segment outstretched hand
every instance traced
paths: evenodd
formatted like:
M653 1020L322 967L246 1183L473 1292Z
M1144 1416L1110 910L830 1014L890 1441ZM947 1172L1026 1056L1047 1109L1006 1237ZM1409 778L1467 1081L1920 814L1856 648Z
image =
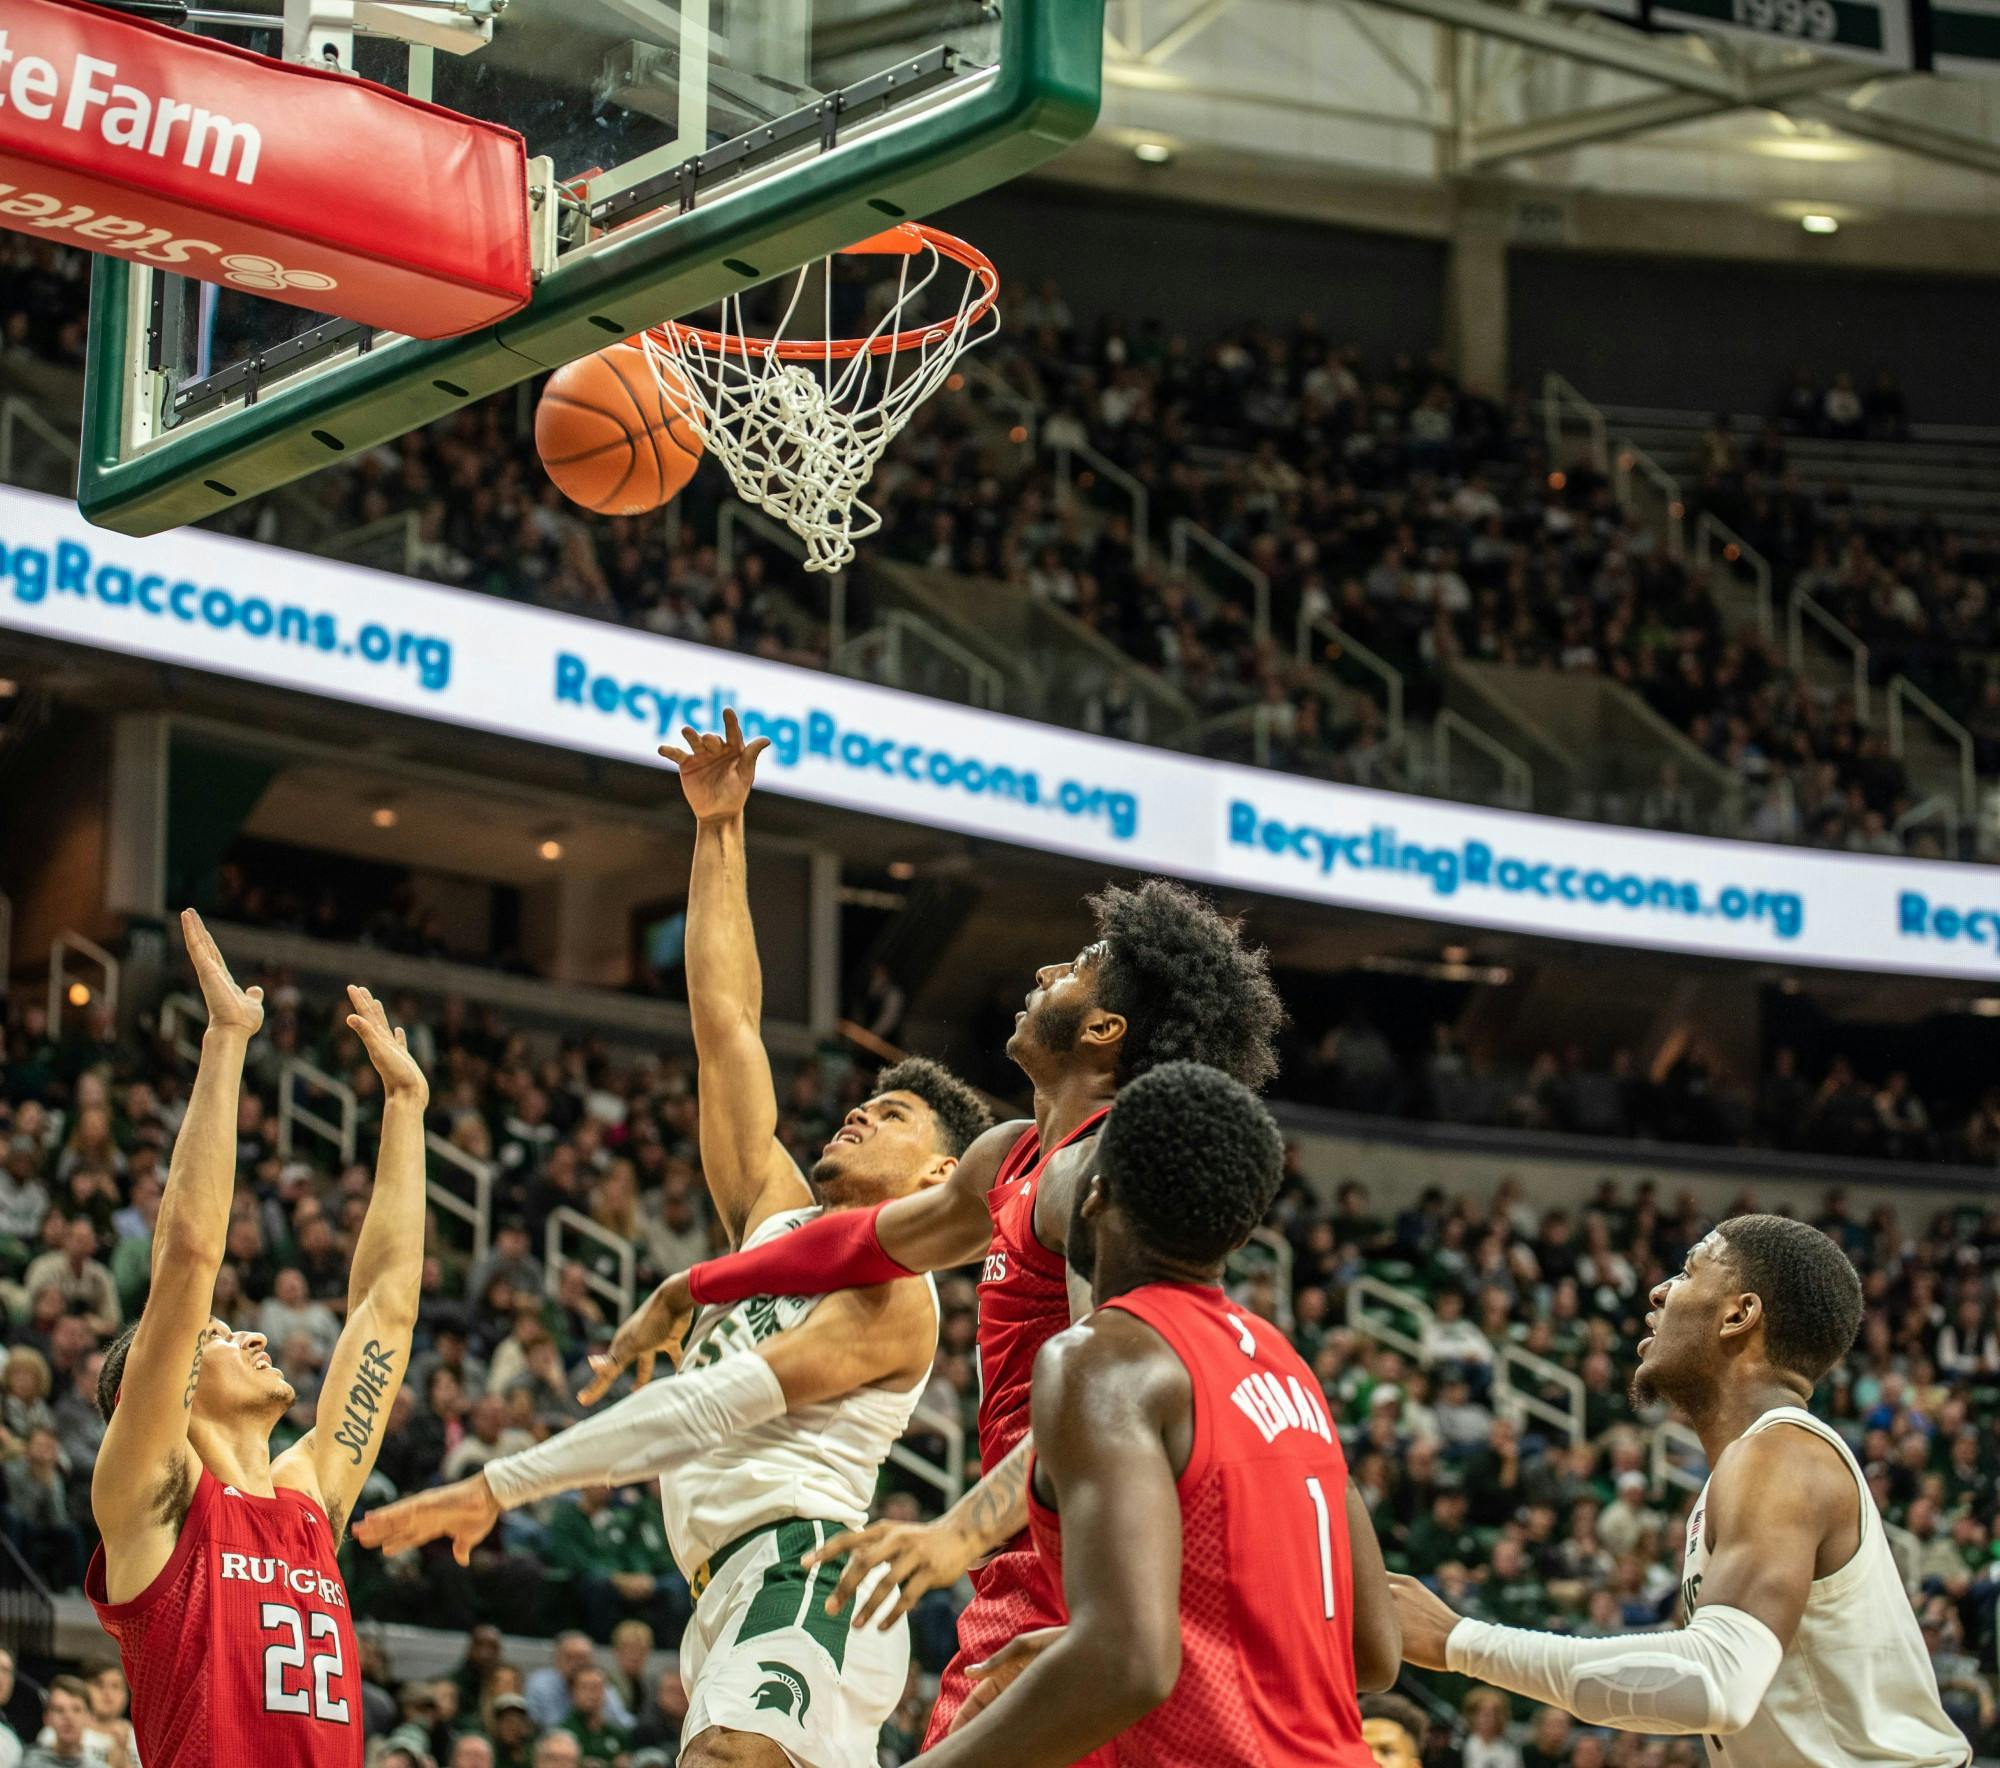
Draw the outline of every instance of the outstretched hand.
M263 1025L263 990L258 986L241 989L235 982L214 941L198 914L192 908L182 911L181 922L185 943L207 1008L209 1028L221 1031L231 1031L246 1037L254 1035Z
M368 1511L353 1524L352 1533L356 1542L391 1555L411 1550L443 1537L451 1538L454 1558L460 1566L469 1565L472 1551L496 1524L503 1510L481 1473L449 1485L419 1493Z
M771 744L767 737L746 744L735 709L725 709L723 734L702 733L689 726L681 729L685 748L663 743L658 753L678 766L684 794L698 821L726 820L741 814L754 783L757 759Z
M1403 1660L1414 1667L1435 1671L1447 1671L1447 1639L1462 1618L1420 1581L1405 1574L1390 1573L1388 1580L1401 1634Z
M801 1560L809 1568L846 1559L846 1565L824 1608L831 1617L851 1603L857 1604L851 1625L860 1628L879 1615L879 1630L887 1632L930 1591L951 1587L978 1559L978 1548L943 1519L928 1524L882 1520L855 1531L840 1532ZM888 1568L863 1595L862 1588L879 1566Z
M408 1098L421 1109L429 1102L428 1082L408 1048L404 1029L391 1027L381 1003L365 987L349 984L347 992L354 1011L347 1016L346 1025L357 1034L382 1081L386 1098Z
M620 1325L606 1349L587 1356L593 1378L577 1393L580 1403L591 1406L603 1398L628 1367L634 1369L634 1389L643 1387L652 1379L657 1356L663 1353L678 1367L694 1309L691 1297L685 1295L685 1273L665 1281L644 1304Z

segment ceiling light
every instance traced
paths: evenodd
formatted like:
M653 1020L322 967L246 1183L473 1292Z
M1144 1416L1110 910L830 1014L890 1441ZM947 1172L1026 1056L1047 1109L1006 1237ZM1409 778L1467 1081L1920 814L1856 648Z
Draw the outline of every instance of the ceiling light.
M1133 154L1140 162L1150 165L1163 165L1170 162L1173 156L1173 150L1167 143L1154 140L1143 140L1133 145Z
M79 981L69 984L66 997L70 1006L80 1008L88 1005L91 999L91 992L87 985Z
M1821 213L1810 213L1801 217L1800 225L1805 232L1817 235L1831 235L1839 232L1839 221L1833 216Z
M564 849L559 841L551 837L542 840L537 849L540 858L553 863L562 857Z
M370 815L371 824L377 829L386 830L394 828L398 821L398 814L392 806L382 805L375 808Z

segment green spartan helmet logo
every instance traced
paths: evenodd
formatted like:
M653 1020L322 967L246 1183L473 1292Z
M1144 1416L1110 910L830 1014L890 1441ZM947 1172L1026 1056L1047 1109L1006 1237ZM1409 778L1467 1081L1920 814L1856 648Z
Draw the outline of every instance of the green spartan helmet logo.
M810 1690L804 1678L788 1665L760 1660L758 1667L769 1679L759 1685L754 1697L755 1710L775 1710L803 1725L810 1702Z

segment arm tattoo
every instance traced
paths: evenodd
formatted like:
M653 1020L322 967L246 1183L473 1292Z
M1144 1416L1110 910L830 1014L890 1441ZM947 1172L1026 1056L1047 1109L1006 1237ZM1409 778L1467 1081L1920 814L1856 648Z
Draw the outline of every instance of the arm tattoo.
M372 1337L363 1349L354 1382L347 1395L343 1419L335 1435L335 1441L346 1450L351 1465L358 1467L375 1430L379 1415L392 1391L394 1356Z
M981 1540L990 1538L1020 1502L1024 1493L1028 1459L1024 1448L1017 1447L987 1477L983 1478L965 1500L965 1520L968 1531Z
M209 1330L205 1326L197 1336L190 1370L183 1396L183 1410L190 1409L198 1381Z

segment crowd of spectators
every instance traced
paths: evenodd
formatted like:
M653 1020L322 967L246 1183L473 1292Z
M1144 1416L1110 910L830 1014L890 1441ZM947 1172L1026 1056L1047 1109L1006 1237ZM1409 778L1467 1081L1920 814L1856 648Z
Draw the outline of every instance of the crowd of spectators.
M1442 354L1373 356L1303 315L1288 327L1251 323L1199 341L1111 316L1077 316L1048 284L1010 303L1007 329L980 356L1038 416L1043 447L975 385L931 400L878 470L871 495L886 517L875 546L891 558L1010 583L1088 626L1169 681L1201 715L1207 748L1329 778L1423 787L1423 752L1392 740L1375 681L1338 672L1358 644L1403 674L1406 715L1420 723L1439 706L1445 667L1457 659L1599 675L1626 685L1748 788L1726 807L1699 809L1679 775L1585 789L1568 809L1591 815L1881 852L1938 852L1935 825L1896 830L1914 798L1901 764L1848 700L1808 691L1761 632L1725 619L1708 578L1673 557L1587 466L1546 457L1539 415L1522 392L1499 401L1461 384ZM698 474L670 518L593 518L563 500L536 463L525 397L490 398L301 483L328 533L414 515L417 541L398 561L422 576L811 666L828 663L824 605L782 552L746 543L726 571L714 543L723 476ZM1867 640L1880 677L1901 670L1967 716L1985 768L2000 769L2000 639L1986 589L1996 561L1972 538L1860 508L1838 483L1810 489L1786 459L1787 434L1903 434L1902 396L1886 374L1863 397L1845 372L1823 389L1801 369L1771 425L1745 448L1721 422L1702 441L1696 502L1721 514L1774 562L1780 592L1800 581ZM1145 487L1153 535L1186 515L1253 562L1270 581L1270 637L1260 641L1243 580L1184 578L1141 554L1121 503L1064 494L1049 442L1087 443ZM18 347L62 358L75 349L76 254L18 239L0 275L0 323ZM279 506L263 499L224 519L251 534L295 541ZM1294 661L1300 615L1324 618L1312 669ZM1098 715L1116 733L1130 718L1115 693Z
M1770 562L1779 589L1802 588L1867 646L1873 685L1905 675L1972 727L1982 774L2000 766L2000 611L1993 606L1992 587L2000 573L2000 544L1992 534L1955 530L1935 517L1864 505L1841 476L1810 485L1793 461L1793 444L1803 437L1893 440L1907 435L1900 394L1885 375L1862 400L1845 374L1820 396L1802 369L1771 420L1748 439L1720 413L1703 434L1696 450L1695 502L1724 520ZM1752 715L1746 735L1765 759L1787 754ZM1825 750L1825 734L1813 737L1814 758L1843 760ZM1890 790L1886 781L1869 785L1869 801L1879 804Z
M88 255L48 239L16 231L0 233L0 351L20 354L58 367L80 369L84 363L89 264Z
M1293 1048L1278 1089L1286 1096L1339 1109L1432 1122L1630 1140L1989 1167L2000 1161L2000 1091L1984 1090L1965 1100L1913 1080L1908 1063L1861 1064L1838 1050L1805 1059L1793 1045L1776 1044L1757 1074L1738 1076L1691 1042L1643 1064L1632 1049L1588 1050L1580 1043L1541 1048L1512 1063L1466 1041L1448 1020L1433 1024L1421 1049L1393 1040L1358 1006L1338 1023Z
M1188 515L1256 565L1270 581L1272 630L1289 638L1303 616L1323 616L1321 662L1361 645L1403 674L1408 714L1420 720L1438 706L1445 665L1460 660L1600 676L1627 687L1744 787L1722 828L1767 839L1888 852L1937 850L1935 831L1895 832L1913 797L1902 766L1848 698L1813 692L1756 626L1726 617L1712 578L1676 557L1585 461L1547 455L1540 418L1520 392L1500 404L1460 384L1441 354L1370 361L1354 344L1336 344L1308 314L1287 330L1252 324L1197 348L1153 325L1077 322L1052 287L1024 302L999 368L1019 394L1074 440L1087 442L1145 487L1153 530ZM1324 692L1325 678L1254 642L1248 604L1136 563L1119 518L1105 520L1087 545L1043 474L1021 460L1017 482L981 480L983 458L928 453L922 440L888 463L884 480L896 490L886 548L921 561L1009 577L1067 609L1164 673L1208 715L1257 709L1279 766L1366 783L1413 783L1370 697ZM1791 474L1786 513L1807 553L1772 548L1780 597L1817 548L1873 581L1914 537L1879 512L1862 521L1838 488L1819 498ZM2000 645L1984 612L1991 556L1929 524L1936 592L1967 616L1937 633L1941 661L1984 672L1975 651ZM1656 780L1597 786L1568 809L1661 827L1695 829L1713 825L1671 763ZM2000 689L1980 677L1947 697L1991 703L1993 757L2000 758ZM1764 531L1753 515L1721 505L1721 479L1702 490L1760 546ZM1915 664L1891 643L1875 656L1880 676Z
M1660 1482L1625 1387L1644 1296L1710 1225L1710 1205L1606 1181L1578 1207L1532 1208L1511 1180L1483 1199L1434 1193L1379 1214L1354 1182L1328 1207L1294 1156L1272 1220L1289 1257L1252 1252L1233 1281L1238 1301L1284 1324L1323 1383L1392 1563L1427 1576L1468 1612L1588 1631L1668 1624L1687 1485ZM402 998L392 1008L432 1079L432 1129L499 1170L492 1250L476 1265L442 1219L431 1222L418 1344L365 1503L457 1476L574 1420L585 1352L616 1324L595 1243L566 1240L550 1272L544 1228L554 1209L575 1209L638 1250L641 1284L705 1255L716 1238L698 1162L692 1066L679 1054L625 1057L588 1038L537 1045L489 1012ZM598 1490L511 1515L464 1569L440 1546L401 1560L348 1550L346 1568L363 1635L369 1726L395 1768L548 1768L670 1760L683 1702L672 1657L691 1605L646 1494ZM38 1002L15 1001L0 1059L0 1298L9 1322L0 1378L0 1527L49 1585L74 1590L92 1540L88 1478L103 1433L94 1398L102 1347L144 1301L152 1226L190 1075L173 1052L85 1012L53 1036ZM1818 1400L1865 1460L1956 1716L1981 1741L1995 1731L1996 1476L2000 1476L2000 1208L1858 1222L1834 1194L1820 1217L1862 1268L1870 1307L1864 1339ZM378 1094L371 1066L334 1011L279 972L266 974L267 1028L251 1048L238 1127L239 1185L215 1309L264 1332L299 1396L280 1439L306 1428L345 1303L347 1255L366 1204ZM1684 1760L1676 1744L1592 1737L1437 1679L1432 1694L1465 1705L1463 1738L1439 1731L1437 1763L1661 1768ZM294 1051L347 1081L360 1101L354 1162L277 1146L277 1066ZM1589 1129L1612 1094L1657 1134L1695 1137L1694 1088L1677 1081L1616 1089L1575 1059L1535 1092L1550 1126ZM1786 1095L1785 1130L1851 1151L1865 1117L1886 1138L1906 1118L1907 1086L1856 1089L1851 1078ZM783 1077L779 1134L807 1160L869 1083L864 1071L826 1055ZM1498 1405L1495 1356L1510 1342L1567 1370L1582 1384L1581 1441ZM943 1283L943 1334L924 1410L974 1421L975 1292L962 1276ZM953 1600L936 1592L917 1610L913 1678L882 1759L904 1761L919 1741L928 1685L952 1649ZM396 1679L377 1625L388 1620L468 1630L467 1662L447 1678ZM1402 1287L1430 1309L1399 1319L1415 1354L1399 1353L1346 1325L1348 1291L1363 1273ZM1369 1031L1351 1023L1327 1047L1329 1092L1359 1081ZM502 1636L556 1637L552 1664L510 1665ZM91 1724L117 1720L121 1699L109 1674L85 1688ZM921 1515L924 1489L884 1482L884 1513ZM1429 1083L1469 1078L1440 1037Z

